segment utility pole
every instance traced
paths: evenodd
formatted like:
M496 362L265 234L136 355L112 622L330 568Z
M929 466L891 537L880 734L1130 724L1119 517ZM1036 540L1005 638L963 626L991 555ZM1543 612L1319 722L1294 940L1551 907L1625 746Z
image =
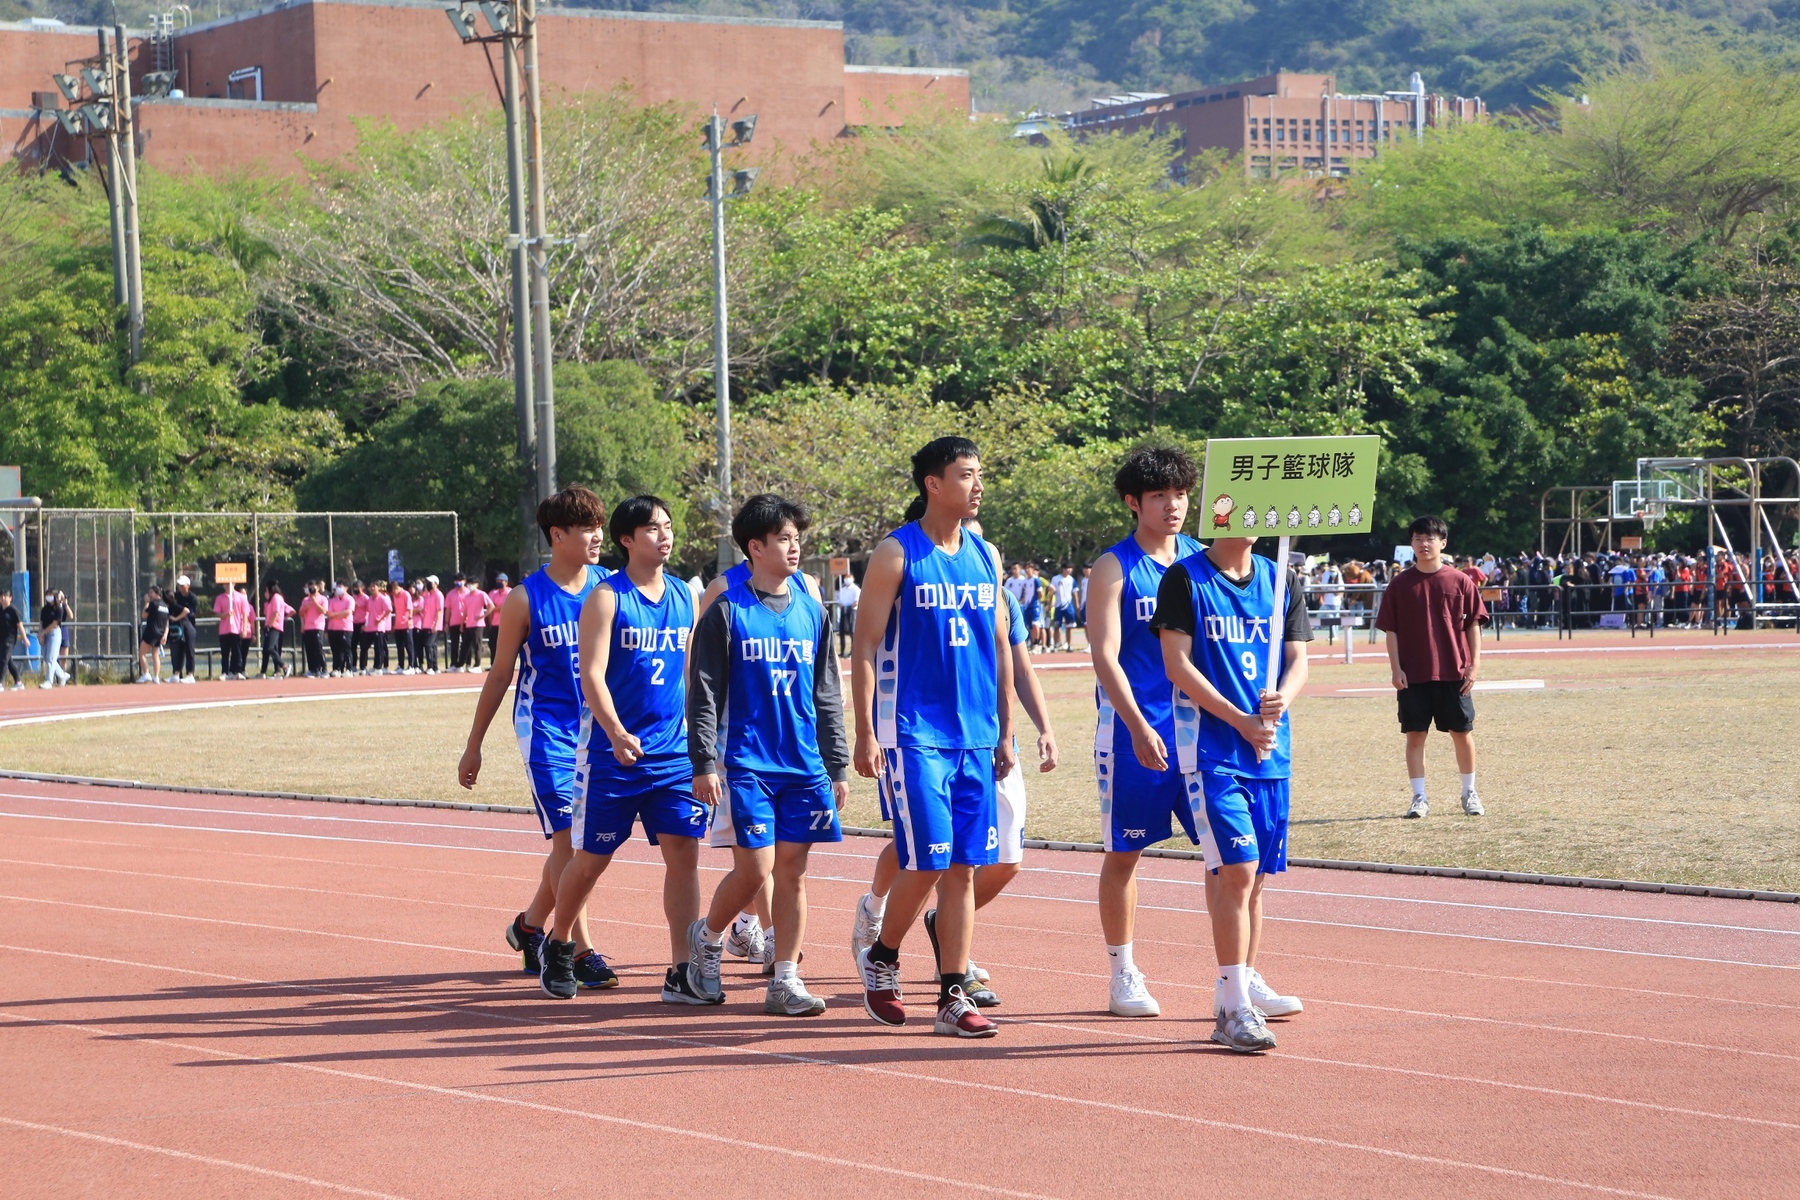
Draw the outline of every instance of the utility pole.
M543 155L541 94L537 28L537 0L518 0L522 37L527 110L527 162L530 190L531 312L536 355L537 451L536 456L537 484L540 497L547 497L556 491L556 451L553 372L554 364L549 295L547 222Z
M719 534L717 540L717 569L723 573L736 562L736 553L730 530L732 515L732 475L725 216L726 191L723 158L724 150L749 144L753 136L757 118L753 115L730 123L733 141L725 142L726 121L715 112L707 119L705 143L710 155L709 199L712 205L713 231L716 429ZM728 197L741 197L749 194L758 171L754 167L731 172L734 186Z
M506 242L510 268L511 331L517 439L521 484L520 498L521 536L519 563L521 579L539 564L541 552L535 515L540 493L538 472L539 438L536 414L531 325L529 321L529 238L527 232L526 179L520 79L520 18L514 5L507 3L481 5L493 36L479 36L469 3L445 10L463 43L499 44L503 61L502 99L505 113L509 221Z
M124 235L128 292L127 297L130 358L135 363L141 359L144 324L144 307L139 230L135 143L135 116L132 108L130 70L123 26L115 26L114 52L109 61L116 81L113 90L115 113L115 155L122 149L122 157L114 157L113 173L115 182L122 181Z

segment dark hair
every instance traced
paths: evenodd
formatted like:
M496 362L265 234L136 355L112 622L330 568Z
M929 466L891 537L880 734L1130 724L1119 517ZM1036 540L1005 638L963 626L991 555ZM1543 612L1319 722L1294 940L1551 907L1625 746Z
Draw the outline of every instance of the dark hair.
M613 541L622 547L625 539L632 536L637 530L655 522L655 512L659 509L668 515L670 511L668 503L653 495L646 494L628 498L615 506L608 524L608 532Z
M912 476L918 494L906 510L903 521L916 521L926 512L926 494L924 480L929 476L941 477L947 468L962 458L979 458L979 450L972 440L958 436L945 436L933 440L912 456Z
M1147 492L1171 490L1192 492L1198 481L1199 471L1191 457L1179 448L1163 445L1137 447L1128 454L1115 475L1114 488L1120 498L1141 497Z
M536 511L536 521L548 543L553 528L597 528L606 525L606 513L602 501L592 490L580 485L572 485L557 492L540 502Z
M733 518L731 532L733 540L747 556L751 541L764 539L779 532L789 522L801 533L810 526L810 516L804 506L772 493L762 493L748 499Z
M1447 524L1441 517L1434 515L1424 515L1413 520L1409 527L1409 535L1435 535L1448 541L1449 532Z

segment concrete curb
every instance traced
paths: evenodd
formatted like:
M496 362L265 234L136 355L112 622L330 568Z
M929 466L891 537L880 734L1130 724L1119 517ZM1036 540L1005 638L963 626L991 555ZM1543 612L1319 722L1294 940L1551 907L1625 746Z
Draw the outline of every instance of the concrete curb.
M1300 867L1538 885L1800 904L1800 893L1463 868L1323 859L1291 858L1289 864ZM426 800L345 796L148 783L139 781L5 770L0 770L0 779L231 797L516 814L530 814L535 810L519 806ZM1025 839L1025 848L1052 851L1100 853L1104 847L1095 843ZM1150 848L1142 852L1145 857L1204 862L1202 851ZM892 839L890 829L845 826L843 832L850 836Z

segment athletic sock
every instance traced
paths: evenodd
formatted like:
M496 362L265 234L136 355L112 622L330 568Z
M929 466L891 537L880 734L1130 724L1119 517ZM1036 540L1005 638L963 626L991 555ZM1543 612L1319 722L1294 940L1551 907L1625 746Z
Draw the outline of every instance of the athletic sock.
M887 902L887 896L876 896L872 891L867 895L866 904L867 910L872 917L879 919L884 916Z
M1465 797L1475 792L1475 772L1465 773L1460 775L1462 794Z
M1218 969L1222 1006L1228 1012L1235 1012L1250 1005L1249 992L1249 970L1246 964L1220 965Z
M1422 777L1412 777L1409 781L1414 799L1417 801L1421 801L1425 799L1426 787L1426 780Z
M897 964L899 960L899 952L897 948L890 948L878 939L870 948L868 952L868 958L870 962L875 963Z
M1122 945L1107 945L1106 949L1110 960L1112 980L1120 979L1127 971L1134 969L1133 952L1133 943L1128 942Z
M797 979L797 962L788 960L780 960L774 963L773 979L778 982Z
M949 1002L951 988L962 988L966 980L966 972L940 974L940 994L939 1001L940 1007Z
M755 913L740 912L733 925L740 934L747 933L760 925L760 919Z
M713 946L721 946L727 934L723 931L714 931L708 921L703 926L703 938L706 943Z

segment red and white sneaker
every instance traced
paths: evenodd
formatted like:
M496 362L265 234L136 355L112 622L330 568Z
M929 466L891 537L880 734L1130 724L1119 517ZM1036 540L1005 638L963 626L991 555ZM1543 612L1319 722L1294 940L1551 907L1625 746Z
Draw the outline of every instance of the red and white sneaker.
M934 1026L934 1034L964 1038L983 1038L996 1036L998 1029L997 1025L985 1017L968 998L960 986L951 986L948 1000L939 1009Z
M864 950L857 958L864 987L864 1008L870 1017L880 1023L890 1026L901 1026L905 1024L906 1016L901 994L898 964L870 962L868 950Z

